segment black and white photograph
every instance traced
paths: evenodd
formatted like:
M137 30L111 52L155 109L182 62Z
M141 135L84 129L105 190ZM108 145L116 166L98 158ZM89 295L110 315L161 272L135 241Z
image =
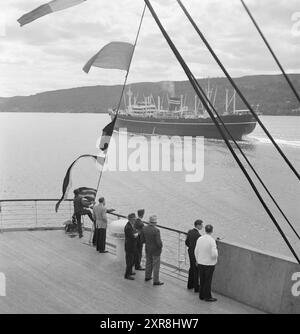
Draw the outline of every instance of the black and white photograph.
M0 4L0 315L94 315L85 325L100 329L121 329L131 332L141 329L201 329L205 315L227 315L300 314L300 0L3 0ZM83 326L78 317L74 318L71 326Z

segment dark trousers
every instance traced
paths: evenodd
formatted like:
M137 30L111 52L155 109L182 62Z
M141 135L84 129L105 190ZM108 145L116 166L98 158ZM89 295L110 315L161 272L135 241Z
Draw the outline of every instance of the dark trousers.
M141 264L142 254L143 244L140 239L140 234L137 239L137 250L135 254L135 259L134 266L135 264L135 269L137 269L141 268Z
M150 279L152 275L152 271L153 273L153 282L158 284L159 280L160 260L160 255L156 256L149 254L146 253L146 264L145 279Z
M82 228L81 217L81 213L76 213L75 216L76 216L76 220L77 226L79 237L83 236L82 235Z
M132 273L133 272L132 270L134 265L135 257L135 252L126 252L126 268L125 277L129 277Z
M97 251L102 252L106 251L105 250L106 242L106 229L104 228L96 228L95 231L96 239L95 237L96 243L96 247Z
M94 227L94 231L92 241L93 246L96 246L96 242L97 234L96 229L95 222L93 223Z
M82 225L81 216L86 215L90 218L90 220L94 223L93 215L92 214L89 210L85 209L80 212L75 213L77 225L78 227L78 233L80 237L83 235L82 230Z
M202 299L208 299L212 298L211 291L211 287L213 275L215 268L215 266L198 265L199 275L200 279L200 283L199 298Z
M189 289L193 289L196 291L194 292L199 292L199 276L198 269L195 256L194 253L194 249L190 249L188 250L190 265L188 279L187 288Z

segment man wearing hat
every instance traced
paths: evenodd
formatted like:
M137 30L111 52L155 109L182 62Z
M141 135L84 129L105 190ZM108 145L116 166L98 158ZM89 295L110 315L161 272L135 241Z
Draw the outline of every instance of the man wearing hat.
M137 251L135 257L135 270L145 270L141 265L142 254L143 244L141 237L142 229L143 231L144 224L142 221L145 211L144 209L141 209L137 211L138 218L136 220L135 225L135 229L136 229L138 233L137 240Z
M136 217L135 213L132 213L128 215L128 221L124 228L125 238L125 244L126 262L126 266L125 279L132 280L134 280L133 275L135 275L132 270L134 265L135 257L137 250L137 238L138 234L134 226L136 221Z
M149 225L144 227L142 233L142 241L146 244L145 248L146 252L146 262L145 281L148 281L152 279L152 271L153 273L153 285L163 285L164 283L159 281L160 257L162 250L163 245L161 239L159 230L156 226L157 222L157 216L154 215L149 218Z

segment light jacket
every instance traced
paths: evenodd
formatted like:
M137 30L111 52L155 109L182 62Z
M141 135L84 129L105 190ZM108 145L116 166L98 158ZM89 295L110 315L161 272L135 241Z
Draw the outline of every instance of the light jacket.
M102 203L96 204L93 209L93 213L95 221L96 228L101 228L106 229L107 227L107 210L105 206Z
M195 254L196 262L200 265L205 265L212 266L216 265L218 256L218 252L216 244L216 242L211 235L206 234L198 238L195 249L194 254Z

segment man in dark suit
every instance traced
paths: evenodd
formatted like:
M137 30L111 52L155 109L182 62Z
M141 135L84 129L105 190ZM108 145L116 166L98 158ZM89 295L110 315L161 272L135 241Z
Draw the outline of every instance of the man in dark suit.
M124 228L125 238L125 244L126 262L126 266L125 279L131 280L135 280L134 279L133 275L135 275L132 270L134 265L135 257L137 250L137 238L138 234L134 227L135 221L136 221L136 217L135 213L132 213L128 215L128 221Z
M196 220L194 223L194 228L188 231L185 243L188 248L188 250L190 265L188 279L187 288L190 289L194 289L195 292L199 292L199 278L198 269L194 252L196 245L198 239L201 235L199 231L203 228L203 222L200 220Z
M153 285L163 285L164 283L159 281L160 257L162 250L163 245L161 239L159 230L156 226L157 222L157 216L151 216L149 220L149 225L144 227L141 236L143 242L145 242L146 260L145 282L152 279L151 275L153 271Z
M92 213L88 208L92 203L84 198L80 193L80 188L74 190L74 195L75 195L73 200L74 210L74 214L76 218L77 226L78 230L79 238L83 238L82 224L81 217L84 215L88 215L94 225L94 221Z
M141 235L144 225L143 221L142 220L144 216L145 210L143 209L141 209L137 211L138 218L136 220L135 225L135 229L136 229L138 233L137 242L137 250L135 258L135 270L144 270L146 269L142 268L141 263L142 255L143 243L141 239Z

